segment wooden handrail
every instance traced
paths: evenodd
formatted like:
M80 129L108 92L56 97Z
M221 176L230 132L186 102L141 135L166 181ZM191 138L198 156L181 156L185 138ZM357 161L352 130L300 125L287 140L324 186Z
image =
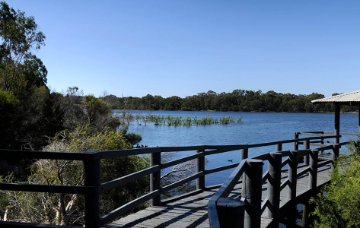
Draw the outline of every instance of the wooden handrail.
M85 195L85 223L90 227L95 227L106 223L128 211L133 209L148 200L152 200L153 205L161 205L160 195L165 192L194 180L198 180L197 188L202 190L206 189L205 180L206 175L226 170L235 168L232 174L227 181L214 196L215 201L210 201L209 205L209 217L216 218L210 215L215 213L210 211L214 207L213 203L219 202L220 198L226 198L230 193L235 184L239 183L239 177L249 169L249 162L254 161L249 158L250 149L264 147L273 146L277 146L277 156L285 157L280 166L291 165L294 161L288 158L292 153L297 160L305 156L309 157L308 162L309 167L297 173L297 165L290 169L289 179L284 182L275 186L269 186L268 188L276 192L281 191L285 185L292 185L293 190L295 178L308 172L310 173L312 187L316 186L316 172L318 167L331 163L338 155L340 147L347 144L349 142L343 142L336 145L324 145L310 151L311 142L315 140L336 139L336 135L325 135L323 132L321 136L312 137L308 137L254 144L224 145L208 145L177 147L160 147L122 150L115 151L93 152L94 151L72 153L66 152L52 152L32 151L10 150L0 150L0 159L40 159L63 160L76 160L83 161L85 174L85 182L83 186L55 186L34 184L12 183L0 183L0 190L61 193L70 194L81 194ZM101 218L99 216L99 193L113 189L140 178L149 175L151 176L151 188L148 194L141 196L126 204L119 207ZM150 154L152 158L152 163L150 167L100 184L100 161L103 159L109 159L117 157L128 156ZM183 179L165 186L161 186L160 179L161 170L196 159L198 169L196 173ZM241 161L238 163L218 167L210 169L206 169L205 164L205 157L215 154L230 152L233 151L239 151ZM274 155L266 153L253 157L254 158L269 162L269 169L264 176L264 182L268 179L279 175L278 171L279 167L271 167L270 162ZM161 154L164 152L177 152L180 151L187 151L195 153L185 157L163 163L161 161ZM333 150L331 160L318 162L318 151ZM304 146L305 150L286 151L282 151L283 145L293 143L299 146L301 141ZM277 200L275 195L270 193L271 197L267 199L272 202L264 206L272 205ZM276 213L271 216L277 216ZM214 219L212 223L216 223ZM300 132L299 135L304 134Z
M131 182L155 172L159 172L161 170L160 165L156 165L139 171L134 173L129 174L125 176L117 178L107 182L102 183L101 186L101 191L107 191L124 185L127 183Z
M287 209L292 211L296 211L296 198L297 178L309 173L310 177L309 185L311 191L317 187L317 173L318 168L329 164L334 164L334 161L337 157L336 152L340 145L324 145L312 150L309 149L309 139L306 139L305 150L289 151L280 151L276 153L260 155L256 157L269 161L268 170L260 177L260 181L267 184L267 194L266 198L260 206L253 205L253 202L245 203L245 212L247 207L255 207L248 211L259 211L261 212L245 215L241 215L243 216L240 224L231 224L237 227L260 227L259 223L249 221L260 221L260 214L265 212L268 206L267 217L272 219L272 226L278 226L279 222L279 210L280 192L287 186L289 186L288 196L289 200ZM242 161L226 182L222 186L213 196L209 201L208 208L210 223L210 227L220 228L228 226L229 224L223 225L225 220L232 220L220 213L221 209L217 203L218 202L229 195L234 185L229 184L237 181L244 173L249 172L247 164ZM332 158L327 158L319 159L318 155L320 151L326 151L332 149ZM288 164L288 176L281 184L281 168ZM305 166L298 167L300 158L309 156L309 165L305 161ZM250 184L246 180L242 182L243 193L242 197L246 197L247 184ZM262 192L261 187L259 187L251 192ZM282 150L282 145L277 147ZM241 173L239 168L242 163ZM286 158L282 162L282 157ZM247 162L252 159L246 159ZM253 180L257 178L249 178Z
M244 149L264 147L276 145L280 144L293 143L297 141L301 142L309 140L324 139L336 138L336 135L328 135L330 136L316 137L310 137L295 139L275 141L264 143L247 144L229 145L211 145L195 146L173 147L156 147L148 148L130 149L110 151L103 151L67 152L53 152L35 151L13 150L8 150L0 149L0 159L26 158L35 159L46 159L69 160L84 160L89 159L96 156L100 159L129 156L136 155L146 154L150 154L158 152L173 152L188 151L209 150L205 153L211 154L220 153Z
M228 196L234 187L245 170L247 164L245 160L241 162L240 163L230 176L220 188L211 198L209 201L208 208L209 214L208 212L210 227L219 228L220 226L220 221L217 204L220 199L220 198Z

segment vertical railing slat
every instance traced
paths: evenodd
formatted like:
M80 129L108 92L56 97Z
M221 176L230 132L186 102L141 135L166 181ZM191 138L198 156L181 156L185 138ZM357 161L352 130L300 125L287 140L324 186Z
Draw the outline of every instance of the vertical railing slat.
M310 154L308 153L306 153L305 157L305 161L304 162L307 167L309 164L309 158ZM308 150L310 149L310 140L307 140L303 143L305 143L305 149Z
M150 192L160 189L161 185L161 171L156 171L158 172L152 172L154 173L150 174ZM161 151L156 151L151 154L151 166L161 165ZM151 202L152 206L160 206L161 204L161 200L160 195L155 197L151 200Z
M299 144L298 141L300 133L299 132L295 132L294 137L294 141L295 139L294 144L294 149L296 152L299 148Z
M95 154L89 158L83 161L84 163L85 182L85 186L89 187L85 195L85 227L94 228L100 227L100 217L99 202L100 170L100 160Z
M204 149L202 149L197 151L197 153L200 155L197 160L197 166L198 170L196 170L200 173L204 173L205 169L205 153ZM201 175L197 180L197 189L205 190L205 175Z
M245 212L244 223L244 227L253 227L255 228L260 227L261 219L261 207L262 185L262 171L263 163L261 160L249 159L247 161L247 167L244 174L244 184L243 188L245 189L244 196L246 201Z
M243 228L244 226L244 220L245 204L244 202L237 199L227 198L220 198L217 202L217 211L218 209L220 227L225 228L231 227L232 228Z
M340 147L339 144L335 144L332 152L332 160L334 163L339 156Z
M317 186L317 173L318 159L318 155L319 151L317 150L312 150L310 153L310 172L309 170L310 176L310 180L309 185L310 183L310 189L315 189Z
M296 192L297 184L297 171L298 159L297 152L293 151L289 153L289 168L288 172L289 188L288 196L290 201L289 206L288 217L288 221L290 225L295 225L296 223L296 198L297 190Z
M268 188L269 206L268 213L268 217L273 219L273 223L274 227L278 227L279 219L279 213L280 195L281 175L281 171L282 155L279 153L272 153L270 154L269 163L269 169Z
M241 159L243 160L248 158L248 148L244 148L243 150L242 148L241 155Z
M295 152L290 152L289 155L289 169L288 173L289 185L289 198L290 200L294 200L296 198L296 194L297 176L297 153Z

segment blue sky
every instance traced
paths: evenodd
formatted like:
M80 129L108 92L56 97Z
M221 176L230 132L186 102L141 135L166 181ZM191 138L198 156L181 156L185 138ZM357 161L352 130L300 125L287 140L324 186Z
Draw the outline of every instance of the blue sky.
M46 46L36 53L44 62L48 69L48 84L51 89L60 92L65 91L68 86L78 86L87 94L101 95L105 92L119 96L142 96L149 94L167 96L176 95L181 97L211 90L218 92L228 92L235 89L270 90L300 94L318 92L328 95L334 92L346 92L360 89L360 1L299 0L295 1L283 0L214 1L210 0L115 0L98 1L64 0L59 1L39 0L8 0L9 5L35 17L40 29L47 37Z

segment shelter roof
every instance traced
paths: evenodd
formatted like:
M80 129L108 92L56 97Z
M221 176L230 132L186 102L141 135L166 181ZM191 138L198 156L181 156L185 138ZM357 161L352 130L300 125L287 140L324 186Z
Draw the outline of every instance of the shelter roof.
M355 91L348 93L344 93L337 95L329 97L321 98L323 99L317 99L310 102L314 103L330 103L349 104L355 103L359 104L360 102L360 90L356 91Z

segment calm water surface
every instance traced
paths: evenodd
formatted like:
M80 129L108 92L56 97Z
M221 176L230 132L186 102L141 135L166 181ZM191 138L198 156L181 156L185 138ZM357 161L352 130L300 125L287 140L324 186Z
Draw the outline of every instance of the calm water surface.
M201 118L206 116L217 117L229 116L235 119L242 118L243 122L242 124L235 123L227 125L194 126L186 127L182 126L178 127L158 126L148 123L146 126L133 123L129 126L129 132L139 133L143 139L141 143L150 147L163 146L215 145L260 143L294 138L294 132L301 131L334 131L334 114L330 113L275 113L229 112L200 112L178 111L129 111L131 114L172 116L193 117ZM237 162L239 162L240 152L231 152L229 153L207 156L207 160L206 164L207 168L212 168ZM341 114L341 131L352 132L358 131L358 118L357 114ZM206 178L207 185L222 183L224 179L232 171L225 171L220 173L211 175ZM249 156L253 156L267 152L271 152L271 147L255 149L249 150ZM179 157L188 155L192 152L185 152L175 155ZM120 110L114 110L114 114L121 112ZM283 149L290 149L291 145L289 145Z

